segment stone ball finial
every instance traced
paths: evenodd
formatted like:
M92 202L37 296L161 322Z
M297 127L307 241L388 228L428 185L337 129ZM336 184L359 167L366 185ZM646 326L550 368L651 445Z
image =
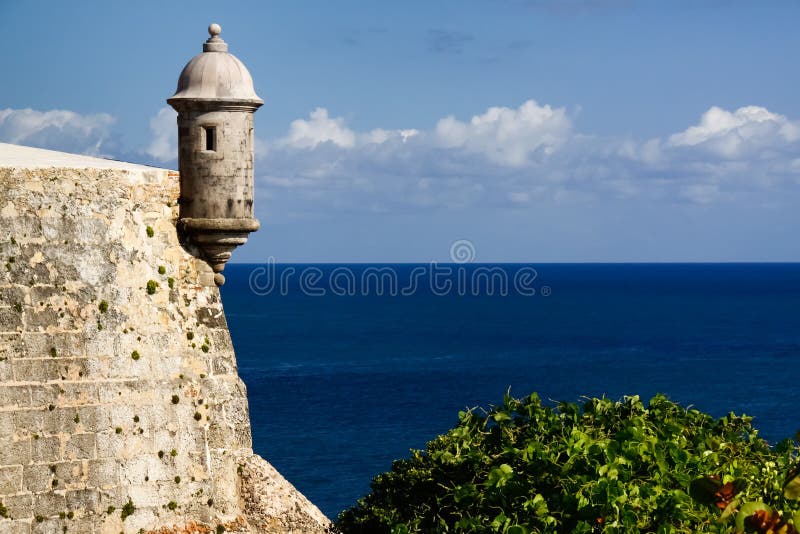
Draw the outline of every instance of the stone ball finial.
M221 25L213 23L208 26L208 32L210 36L205 42L203 46L203 52L228 52L228 44L220 37L221 29Z

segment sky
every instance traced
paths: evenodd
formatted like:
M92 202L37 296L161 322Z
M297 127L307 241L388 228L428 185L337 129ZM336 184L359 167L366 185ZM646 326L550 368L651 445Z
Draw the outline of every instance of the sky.
M202 49L208 23L218 22L230 50L246 64L265 103L256 114L256 214L263 226L233 257L234 262L447 262L452 242L470 240L478 262L611 262L800 261L800 102L798 66L800 3L793 1L681 0L485 0L377 2L367 1L135 2L0 0L4 50L0 57L0 141L177 168L175 113L164 102L173 94L181 68Z

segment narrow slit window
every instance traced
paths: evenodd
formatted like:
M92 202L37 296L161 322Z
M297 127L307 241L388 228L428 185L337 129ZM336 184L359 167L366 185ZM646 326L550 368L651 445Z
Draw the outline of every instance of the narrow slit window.
M205 150L210 151L216 151L216 127L204 127L205 135Z

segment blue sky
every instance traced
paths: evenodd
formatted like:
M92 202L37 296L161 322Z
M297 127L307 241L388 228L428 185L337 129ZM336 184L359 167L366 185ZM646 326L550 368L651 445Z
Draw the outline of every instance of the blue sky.
M479 261L800 261L800 210L800 73L796 59L800 44L798 2L714 0L537 0L274 2L50 2L2 0L4 54L0 58L0 141L100 155L176 168L174 115L165 107L183 65L200 50L209 22L219 22L231 51L246 63L266 104L256 113L256 210L263 227L234 257L234 261L390 261L446 260L453 240L471 239Z

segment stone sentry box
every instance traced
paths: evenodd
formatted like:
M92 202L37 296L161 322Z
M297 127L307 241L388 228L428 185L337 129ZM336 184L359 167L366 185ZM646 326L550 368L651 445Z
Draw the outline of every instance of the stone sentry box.
M228 52L228 45L219 36L221 29L216 23L208 27L210 38L203 44L203 53L197 55L186 65L180 76L176 93L167 102L178 112L179 168L181 177L180 220L179 228L188 245L197 247L199 255L208 262L214 272L217 285L225 283L221 273L234 248L246 242L249 233L260 227L253 215L254 180L253 173L254 157L253 114L264 103L255 92L251 76L241 61Z

